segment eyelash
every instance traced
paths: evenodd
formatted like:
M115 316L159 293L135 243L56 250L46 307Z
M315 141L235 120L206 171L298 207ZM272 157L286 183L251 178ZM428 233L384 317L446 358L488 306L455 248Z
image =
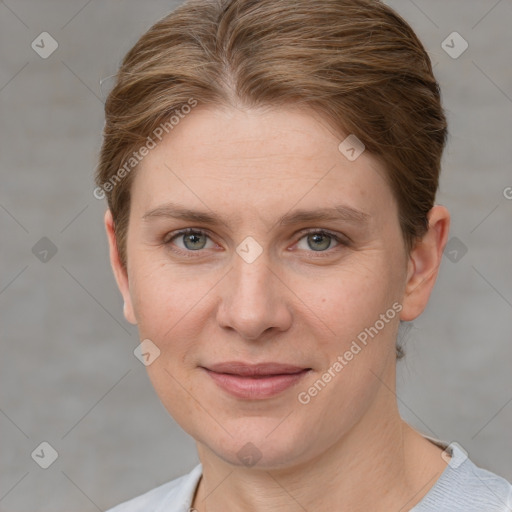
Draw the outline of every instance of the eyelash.
M205 235L211 239L210 235L204 230L192 228L188 228L168 234L164 240L164 245L170 247L172 251L180 255L184 255L191 258L198 257L191 255L195 252L200 254L203 250L192 251L192 250L183 251L182 249L176 249L172 242L175 239L181 236L189 234L194 234ZM338 242L339 246L323 251L306 251L309 252L315 253L315 258L325 257L324 254L330 255L335 248L340 246L349 247L349 241L330 231L321 229L312 229L300 232L300 236L297 241L298 242L307 235L314 234L326 235Z

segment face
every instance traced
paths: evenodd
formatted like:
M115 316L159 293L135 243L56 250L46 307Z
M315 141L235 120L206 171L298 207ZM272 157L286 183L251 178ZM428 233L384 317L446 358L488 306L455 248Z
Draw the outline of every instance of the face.
M125 299L126 319L138 325L141 340L149 339L161 353L147 368L152 382L167 411L198 443L224 460L240 465L247 454L265 468L285 467L312 459L340 440L369 410L378 406L381 384L376 375L391 379L395 362L395 342L408 274L408 261L399 225L397 205L379 162L366 151L351 162L338 148L341 138L312 113L290 109L241 111L197 107L143 160L134 177L127 243L127 274L117 278Z

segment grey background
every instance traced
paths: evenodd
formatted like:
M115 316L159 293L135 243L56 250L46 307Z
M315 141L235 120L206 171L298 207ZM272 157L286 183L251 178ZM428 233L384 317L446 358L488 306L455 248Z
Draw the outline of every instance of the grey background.
M149 26L176 6L177 2L155 0L150 2L100 0L9 0L0 3L0 171L0 333L2 345L0 411L1 448L0 453L0 511L101 511L188 471L198 462L194 443L171 419L152 390L143 365L132 354L138 342L137 331L123 320L121 301L110 270L102 218L106 204L93 198L93 172L101 140L104 92L99 81L114 74L123 55ZM512 47L512 1L396 0L388 2L412 25L430 53L440 83L450 128L438 200L452 211L452 233L468 250L457 262L444 257L439 279L427 311L407 328L406 360L399 364L398 399L404 419L426 434L460 444L475 462L512 480L512 378L510 368L512 356L512 200L505 198L506 187L512 187L512 76L510 54ZM441 48L441 42L455 30L470 43L467 51L454 60ZM44 440L58 451L58 459L45 471L35 463L30 454ZM54 54L43 60L31 47L31 42L45 30L60 44ZM52 240L58 252L44 264L31 251L42 236Z

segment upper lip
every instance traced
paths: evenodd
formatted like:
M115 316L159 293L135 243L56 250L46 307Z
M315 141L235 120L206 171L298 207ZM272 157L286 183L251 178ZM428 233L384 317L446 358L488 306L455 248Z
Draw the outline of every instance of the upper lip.
M292 365L273 362L254 364L250 364L237 361L231 361L205 366L206 369L217 373L224 373L243 376L256 376L269 375L292 374L310 369L308 368Z

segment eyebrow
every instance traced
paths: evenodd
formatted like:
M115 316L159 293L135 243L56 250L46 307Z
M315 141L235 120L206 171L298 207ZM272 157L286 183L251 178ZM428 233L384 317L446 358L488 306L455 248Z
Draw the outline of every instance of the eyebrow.
M318 208L314 210L299 209L285 214L278 219L276 224L283 226L298 224L303 222L324 221L334 221L339 220L367 224L371 217L369 214L346 205L337 205L332 207ZM155 218L168 218L185 220L214 226L226 223L219 215L213 212L209 212L194 210L170 202L159 206L145 213L142 218L145 222Z

